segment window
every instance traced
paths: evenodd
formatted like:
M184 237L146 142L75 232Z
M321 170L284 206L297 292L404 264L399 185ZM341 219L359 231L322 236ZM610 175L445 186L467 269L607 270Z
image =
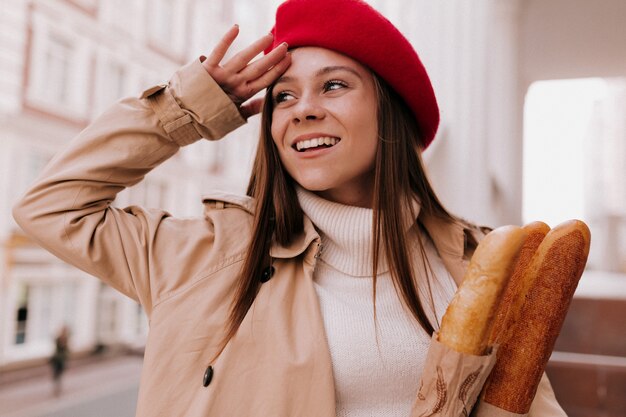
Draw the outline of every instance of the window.
M525 112L524 155L524 221L543 220L552 227L570 218L577 218L586 222L591 229L593 240L587 265L592 269L600 269L625 274L626 267L626 164L626 79L611 79L592 78L542 81L532 84L526 98Z
M124 96L126 90L126 86L125 82L127 77L126 70L122 64L114 62L109 63L110 83L110 93L114 101Z
M39 283L35 280L21 283L18 290L15 317L16 321L14 343L16 345L37 344L52 340L56 331L63 325L67 325L70 329L74 328L76 313L77 284L72 282L52 284L48 283Z
M138 4L136 0L108 0L101 3L101 14L103 21L114 27L116 31L120 30L130 34L131 33L136 33L138 17L140 13L138 9ZM149 3L146 7L150 7Z
M110 287L103 283L100 283L100 287L98 293L98 304L97 323L96 336L99 343L107 344L116 341L118 331L121 324L118 319L118 313L120 296Z
M58 36L52 35L48 40L47 46L45 50L44 61L43 65L45 66L48 77L48 81L41 84L41 92L44 97L53 102L65 105L69 105L70 101L70 79L71 63L73 52L73 46L69 41Z
M60 299L63 300L61 316L61 320L62 324L68 326L70 329L74 327L74 321L76 316L77 310L76 302L78 294L78 286L74 283L68 283L60 287Z
M95 96L96 102L93 110L95 115L100 113L117 101L127 95L129 76L129 71L126 65L118 59L103 53L98 56L97 73L97 79L95 88L96 92Z
M188 47L185 43L186 17L185 13L188 5L188 1L160 0L156 0L151 3L148 27L149 41L150 45L162 52L164 52L171 56L178 56Z
M153 7L153 17L151 27L151 32L152 38L158 41L164 42L171 45L172 43L174 19L174 0L155 0Z
M71 27L62 26L51 17L45 15L41 12L35 12L33 19L33 31L31 47L29 51L30 59L28 83L26 94L27 104L42 111L83 122L88 112L89 80L91 57L89 40L72 31Z
M29 289L27 285L21 285L19 289L16 313L16 321L15 344L20 345L26 342L27 335L28 309Z
M31 184L39 174L40 174L51 158L51 156L38 151L33 150L33 151L29 153L27 157L28 165L28 169L27 173L26 184Z
M54 289L52 285L31 285L31 297L30 301L31 321L29 324L30 338L29 342L48 340L52 338L54 330L54 325L58 320L55 313L55 304L64 302L65 300L53 297Z
M4 172L10 172L10 177L6 178L14 178L10 185L10 194L13 198L17 199L29 185L31 185L35 179L42 171L45 166L52 157L48 153L34 147L22 147L22 149L17 149L10 161L11 166L5 168L9 170Z

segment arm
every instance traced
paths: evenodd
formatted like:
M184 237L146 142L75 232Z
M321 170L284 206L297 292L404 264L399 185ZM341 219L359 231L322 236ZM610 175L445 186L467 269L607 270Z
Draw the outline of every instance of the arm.
M180 147L195 142L203 136L209 139L218 139L244 122L237 109L197 61L177 72L167 86L160 86L146 91L140 99L126 99L113 106L70 142L66 149L56 155L25 195L14 207L14 216L19 225L42 246L60 258L103 280L121 292L140 301L149 310L151 306L150 286L147 274L151 239L162 220L168 216L165 212L131 208L124 210L111 207L111 203L122 190L141 181L148 172L175 154Z
M120 191L141 181L148 172L175 154L180 147L195 142L202 137L212 140L220 138L243 123L242 114L246 114L245 100L266 86L268 75L285 69L286 47L249 65L229 70L230 61L220 68L228 73L217 82L205 66L197 60L178 71L167 84L148 89L139 99L128 98L113 106L70 142L66 149L56 155L26 194L13 208L14 216L19 225L42 246L60 258L98 277L123 293L141 302L147 312L151 311L154 294L151 284L151 249L158 229L169 214L159 210L145 210L133 207L122 210L110 206ZM229 93L234 76L249 88L235 102ZM266 36L234 57L256 56L268 41ZM241 76L252 65L262 76L252 79ZM217 47L210 59L216 59ZM264 77L261 83L252 84Z

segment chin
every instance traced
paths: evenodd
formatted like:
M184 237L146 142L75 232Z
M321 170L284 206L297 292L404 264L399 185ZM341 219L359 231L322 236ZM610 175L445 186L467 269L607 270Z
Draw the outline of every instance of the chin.
M319 176L311 178L295 178L295 181L303 188L309 191L319 192L328 190L333 188L335 185L332 181Z
M325 186L314 181L306 182L307 181L304 182L296 181L301 187L309 191L316 192L320 192L328 190L330 187Z

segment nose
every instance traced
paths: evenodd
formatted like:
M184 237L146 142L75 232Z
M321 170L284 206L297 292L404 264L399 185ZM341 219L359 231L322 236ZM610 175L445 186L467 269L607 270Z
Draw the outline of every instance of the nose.
M293 123L299 123L306 120L312 121L322 119L325 117L325 110L323 106L319 102L316 97L312 97L308 95L299 98L297 105L293 108L294 112L293 117Z

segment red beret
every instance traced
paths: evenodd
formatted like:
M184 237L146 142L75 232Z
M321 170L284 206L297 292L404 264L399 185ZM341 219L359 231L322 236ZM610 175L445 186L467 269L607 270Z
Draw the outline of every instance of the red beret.
M434 138L439 122L439 110L430 79L416 52L409 42L390 21L362 0L287 0L278 7L274 28L270 31L274 34L273 44L265 52L269 52L276 46L286 41L290 48L301 46L315 46L334 50L350 57L367 66L388 83L405 101L412 110L417 120L424 148L428 146Z

